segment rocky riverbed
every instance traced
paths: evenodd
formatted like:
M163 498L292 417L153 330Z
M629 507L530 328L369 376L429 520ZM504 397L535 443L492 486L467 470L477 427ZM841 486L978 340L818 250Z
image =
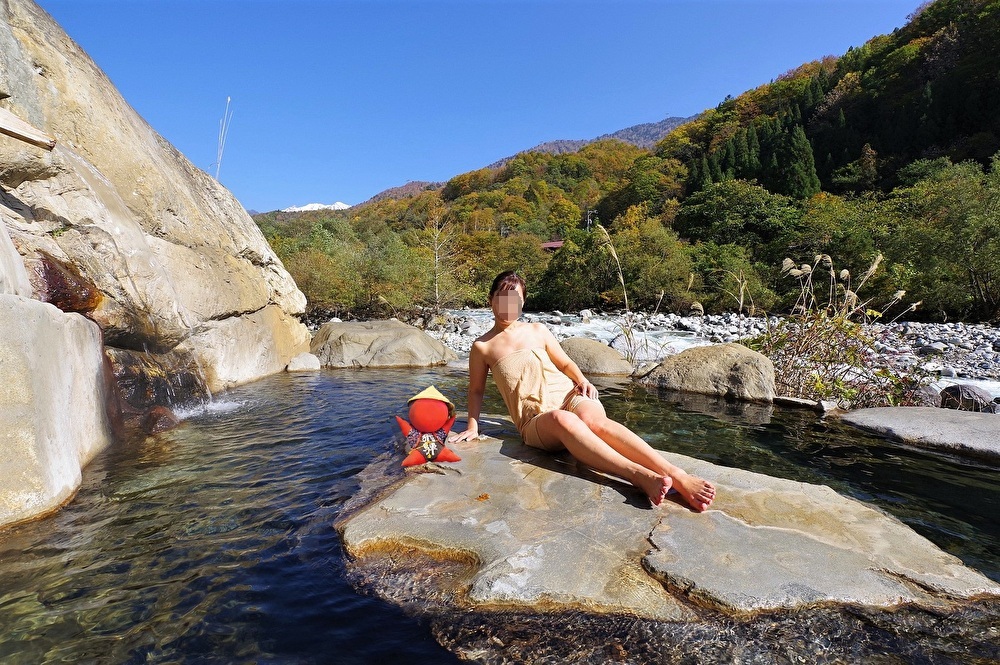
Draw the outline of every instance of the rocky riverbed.
M738 341L762 334L769 325L777 325L779 318L751 317L732 313L701 316L681 316L676 314L606 313L584 310L577 313L526 313L523 320L545 323L558 339L588 337L609 344L639 364L656 361L694 346ZM890 325L872 324L869 331L877 341L875 347L880 354L877 361L901 373L920 370L939 378L938 384L943 386L958 382L972 382L996 397L1000 396L1000 329L987 324L899 322ZM487 309L445 310L414 322L461 356L467 356L473 341L490 327L493 318Z

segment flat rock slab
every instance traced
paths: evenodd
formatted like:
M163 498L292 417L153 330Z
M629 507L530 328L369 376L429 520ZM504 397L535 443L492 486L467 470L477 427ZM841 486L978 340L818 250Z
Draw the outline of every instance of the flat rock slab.
M397 561L413 548L436 557L468 563L472 574L438 580L457 609L585 610L672 621L696 620L701 605L735 614L824 603L850 603L886 607L908 602L937 607L953 599L1000 593L998 585L947 554L897 520L858 501L843 497L830 489L718 466L679 455L663 453L673 462L716 483L719 495L712 509L700 515L673 501L655 509L631 486L579 467L569 458L540 452L515 441L483 440L452 445L463 461L447 465L430 465L424 473L413 473L393 491L339 524L346 552L363 565L364 559L391 556ZM414 601L422 594L414 583Z
M840 417L843 422L880 436L918 446L996 461L1000 459L1000 415L930 407L885 407L854 410Z
M845 603L887 607L909 602L934 605L940 598L1000 593L1000 586L943 551L898 520L859 501L842 496L826 486L784 480L737 469L716 466L697 460L676 461L690 472L712 479L720 490L711 510L699 515L673 506L650 536L655 549L643 559L647 569L667 586L703 603L731 612L788 609L815 603Z

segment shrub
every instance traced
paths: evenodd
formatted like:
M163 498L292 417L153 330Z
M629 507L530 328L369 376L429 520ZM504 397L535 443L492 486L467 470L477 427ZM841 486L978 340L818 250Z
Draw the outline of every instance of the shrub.
M856 294L878 269L881 259L880 254L853 289L849 270L837 272L830 255L815 256L814 263L798 266L790 259L784 259L782 274L800 280L800 297L791 315L768 327L764 335L748 341L747 345L769 357L774 365L777 393L789 396L819 400L831 400L856 408L910 404L914 403L914 393L924 378L900 374L878 362L878 335L868 323L882 318L890 308L898 305L905 293L899 290L880 310L873 309L870 301L861 301ZM818 282L813 278L827 274L829 278ZM920 302L905 309L902 313L913 311Z

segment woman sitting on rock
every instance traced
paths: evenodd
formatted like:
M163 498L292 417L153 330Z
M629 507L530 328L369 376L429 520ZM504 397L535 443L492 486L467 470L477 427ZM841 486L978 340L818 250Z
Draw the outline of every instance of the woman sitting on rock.
M513 421L527 445L549 451L567 450L580 462L594 469L626 480L642 490L654 505L659 505L672 487L696 511L704 511L713 502L715 487L707 481L689 474L672 464L627 427L608 418L598 398L598 392L564 351L550 331L543 324L519 322L526 291L524 280L512 270L495 277L489 296L495 320L493 327L473 343L469 358L468 425L466 430L451 437L453 441L466 441L479 436L478 423L486 384L487 372L491 371Z

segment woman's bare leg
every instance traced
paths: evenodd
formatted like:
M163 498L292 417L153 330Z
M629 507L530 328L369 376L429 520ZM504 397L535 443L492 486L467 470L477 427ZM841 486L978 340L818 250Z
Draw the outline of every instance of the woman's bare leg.
M687 473L667 460L640 437L625 426L607 417L603 405L595 401L587 401L580 404L575 412L586 425L600 438L622 456L649 469L655 473L668 476L672 481L673 486L691 507L699 512L707 509L714 499L716 489L710 482Z
M561 443L575 459L593 469L613 475L629 482L644 492L654 505L659 505L665 497L672 484L671 477L657 472L622 455L599 437L574 413L563 410L555 410L537 416L536 431L543 444Z

